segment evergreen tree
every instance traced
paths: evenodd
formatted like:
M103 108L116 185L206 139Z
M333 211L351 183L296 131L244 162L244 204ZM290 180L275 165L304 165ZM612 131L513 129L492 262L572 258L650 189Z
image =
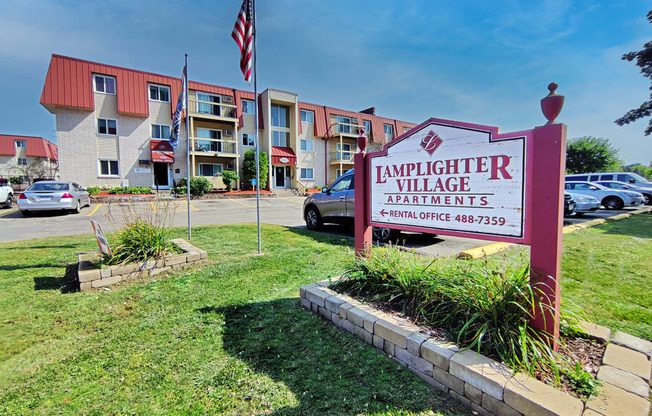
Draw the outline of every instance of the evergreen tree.
M644 49L640 51L628 53L622 56L623 60L631 61L636 60L636 65L640 67L643 76L652 79L652 42L649 42L644 45ZM645 102L638 108L630 110L622 117L616 120L615 123L621 126L652 115L652 93L650 96L651 100ZM650 120L647 129L644 131L646 136L652 134L652 120ZM652 10L647 15L648 22L652 23ZM650 90L652 90L652 86L651 84Z
M620 170L621 162L618 156L618 149L614 148L606 138L597 138L589 136L577 138L569 140L567 147L566 164L566 169L568 174L577 173L600 172Z
M242 167L242 181L241 186L245 189L251 189L253 188L251 180L256 178L255 151L253 150L249 150L245 152ZM268 167L268 160L266 152L259 152L259 170L260 188L265 189L267 185Z

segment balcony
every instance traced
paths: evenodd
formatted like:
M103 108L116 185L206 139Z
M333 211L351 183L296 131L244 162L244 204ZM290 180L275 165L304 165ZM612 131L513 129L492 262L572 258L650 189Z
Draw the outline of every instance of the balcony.
M238 123L237 110L237 105L218 103L194 99L189 99L189 115L193 117L201 118L219 121L224 121L234 123Z
M352 138L357 138L359 135L358 131L360 128L364 129L364 126L355 124L340 122L336 122L331 125L333 137Z
M330 165L354 165L354 155L358 152L352 151L336 151L334 152L330 152L329 157Z
M190 136L191 155L195 156L230 157L236 158L239 156L237 152L237 141L234 139L213 139L201 138Z

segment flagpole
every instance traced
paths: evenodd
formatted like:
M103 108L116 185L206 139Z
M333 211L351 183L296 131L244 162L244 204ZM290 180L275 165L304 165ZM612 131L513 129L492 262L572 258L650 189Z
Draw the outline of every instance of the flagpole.
M187 72L188 58L188 54L185 54L185 85L182 85L182 87L185 91L184 103L185 107L186 130L187 146L187 150L186 154L187 158L187 180L186 184L187 192L187 208L188 240L191 241L191 217L190 194L190 144L189 121L189 114L188 97L189 93L188 86L188 76Z
M261 237L260 214L260 186L259 163L259 137L258 114L257 74L257 36L258 38L256 27L256 4L255 0L252 0L253 16L253 33L254 37L253 54L254 85L255 105L255 109L254 113L255 117L255 154L256 176L256 196L257 218L257 230L258 254L262 254L261 247Z

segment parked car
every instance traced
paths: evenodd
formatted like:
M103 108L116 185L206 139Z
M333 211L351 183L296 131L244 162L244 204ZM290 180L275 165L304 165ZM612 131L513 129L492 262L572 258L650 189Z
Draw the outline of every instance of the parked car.
M576 203L572 197L569 193L565 193L564 196L564 215L565 217L570 216L575 213L576 207Z
M601 182L608 181L617 181L625 183L638 189L631 189L631 190L642 193L648 196L647 200L644 204L648 205L652 205L652 182L641 176L633 172L603 172L601 173L590 173L566 175L566 182L575 181Z
M604 207L610 210L621 209L625 206L630 206L634 207L642 204L644 200L643 195L637 192L611 189L602 186L596 183L590 182L571 181L565 183L565 189L570 192L580 194L592 196L599 200Z
M23 215L27 216L36 211L61 210L65 210L77 213L81 211L82 206L90 206L90 197L87 191L77 183L73 182L50 181L49 180L35 183L29 186L18 198L18 207Z
M567 193L564 195L569 195L575 203L575 210L573 214L577 217L581 216L589 212L594 212L600 209L601 203L599 200L592 196L575 193Z
M304 202L304 219L309 230L317 230L321 229L324 223L332 223L350 225L354 224L354 214L355 208L353 183L354 185L354 171L350 170L335 180L330 186L322 188L322 192L314 194L306 198ZM379 242L388 242L394 240L399 235L399 231L387 228L373 227L373 239Z
M13 190L11 186L9 186L8 182L5 178L0 178L0 207L11 208L13 205Z
M620 190L628 190L641 193L645 197L644 204L647 205L652 205L652 188L645 188L619 181L599 181L595 183L597 183L608 188Z

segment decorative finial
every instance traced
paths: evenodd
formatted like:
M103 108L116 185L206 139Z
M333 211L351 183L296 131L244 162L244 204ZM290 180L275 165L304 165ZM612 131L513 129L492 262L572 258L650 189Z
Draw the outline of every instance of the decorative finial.
M358 130L359 138L358 136L357 141L358 148L359 148L361 153L364 153L366 148L368 139L365 133L365 129L363 128L359 128Z
M550 93L546 97L541 100L541 105L542 111L544 115L548 120L548 124L555 123L555 119L560 113L562 109L564 102L565 97L561 95L557 95L555 91L558 87L557 83L552 82L548 86Z

